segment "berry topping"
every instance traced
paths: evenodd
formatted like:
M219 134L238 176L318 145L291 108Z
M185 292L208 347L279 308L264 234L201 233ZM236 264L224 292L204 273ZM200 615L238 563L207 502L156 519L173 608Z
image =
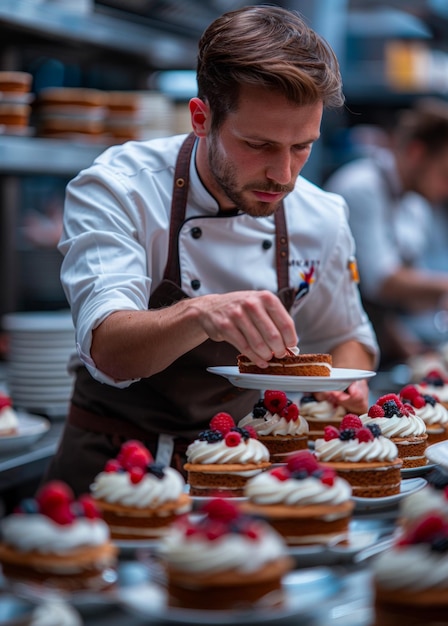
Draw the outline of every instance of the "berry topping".
M121 465L117 459L110 459L106 462L104 470L107 473L112 473L117 472L122 469L123 469Z
M235 423L233 419L230 414L223 412L219 412L211 419L210 424L210 429L215 430L221 432L225 436L230 430L230 429L235 427Z
M286 465L287 465L288 470L292 473L303 471L308 475L310 475L319 469L319 464L313 454L307 450L302 450L292 454L288 456Z
M214 498L208 502L202 507L202 511L206 513L210 519L221 520L227 522L237 519L239 515L239 510L233 503L221 498Z
M363 425L361 419L356 415L352 413L348 413L342 419L340 428L343 430L352 428L357 429L362 427Z
M264 404L267 409L273 414L280 414L286 406L288 401L286 394L282 391L270 390L266 390L264 394Z
M136 484L140 483L143 478L145 474L145 470L141 467L137 466L134 466L130 468L129 473L129 477L132 484Z
M425 400L426 404L428 404L434 407L436 405L437 401L436 397L431 395L423 394L423 399Z
M254 428L252 426L248 425L247 425L243 428L239 430L243 431L243 436L246 440L245 432L250 438L258 439L258 435Z
M5 409L3 408L11 407L12 405L12 401L10 397L1 393L0 394L0 410Z
M368 416L372 418L377 418L384 417L385 415L384 408L377 404L374 404L369 408L368 412Z
M367 424L366 427L367 428L370 430L373 435L374 439L375 438L381 437L382 433L380 426L376 424Z
M428 385L439 387L443 387L447 382L444 376L440 371L436 370L432 370L426 374L422 380L422 382Z
M301 397L300 402L300 404L304 404L313 403L317 402L313 394L305 394Z
M143 455L146 458L145 465L153 461L152 456L143 443L137 440L130 440L121 445L119 454L117 455L117 459L122 466L127 469L129 467L133 464L132 458L139 459L136 464L142 465L143 461Z
M290 401L282 411L280 416L285 418L287 422L293 421L297 421L299 417L299 409L297 405L291 402Z
M376 404L382 406L387 402L391 401L395 402L397 406L401 404L400 399L397 394L391 393L380 397L377 401Z
M356 429L352 428L349 428L341 430L339 436L340 440L345 441L351 440L356 438Z
M384 413L384 418L391 418L395 416L401 416L401 412L400 408L402 405L399 400L398 403L394 400L387 400L382 406Z
M331 426L328 426L324 427L324 437L325 441L329 441L333 439L339 439L339 435L340 435L339 431L336 427L329 425Z
M89 519L97 519L101 517L101 515L92 497L86 494L79 496L78 502L82 510L85 517Z
M49 517L55 522L60 525L69 525L74 521L76 517L72 507L67 503L60 503L47 512L48 517Z
M254 405L252 413L253 418L257 419L264 418L267 412L267 410L262 399L261 399Z
M426 402L425 398L421 395L414 397L411 402L412 402L412 405L417 409L423 408L426 404Z
M199 433L198 438L198 440L202 441L206 441L208 443L216 443L223 440L223 436L221 432L217 431L210 430L206 430Z
M52 511L56 508L62 505L68 506L74 499L74 494L70 487L65 483L61 481L53 481L46 484L37 492L36 497L37 502L42 513L47 514L48 511Z
M399 541L399 545L406 545L420 543L427 543L431 544L441 538L448 539L448 523L443 517L443 516L436 513L432 513L427 515L424 519L418 521L403 538Z
M357 439L361 442L366 442L373 441L374 437L374 436L370 429L366 427L362 427L357 431L356 435Z
M233 430L234 431L229 431L225 436L225 444L229 447L235 447L239 445L242 439L241 435L240 433Z
M270 474L282 482L289 479L291 476L291 474L287 467L287 466L282 465L280 466L275 468L270 471Z
M321 482L329 486L333 486L336 478L337 476L336 472L333 469L329 468L324 468L324 469L320 478Z
M153 460L152 456L146 448L140 448L142 449L135 450L129 453L125 458L123 462L123 467L128 470L137 467L143 470Z
M406 386L402 388L399 394L401 399L407 399L412 401L416 396L420 395L420 393L418 389L413 385L406 385Z

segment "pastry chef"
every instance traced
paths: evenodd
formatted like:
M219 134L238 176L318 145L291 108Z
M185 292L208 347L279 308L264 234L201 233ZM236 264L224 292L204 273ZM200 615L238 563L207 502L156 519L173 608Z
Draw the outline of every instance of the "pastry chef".
M334 366L372 370L378 357L376 339L359 299L353 243L342 197L326 193L299 175L320 132L323 109L343 105L340 72L332 49L294 12L275 6L248 6L221 16L207 28L200 40L197 71L198 95L190 100L192 134L112 146L68 185L60 250L63 254L62 279L76 328L78 358L71 363L76 377L70 412L59 448L46 477L65 479L77 492L84 491L108 458L115 456L123 439L142 439L160 462L180 467L184 449L216 412L227 411L238 421L252 407L260 392L235 388L226 379L207 372L207 366L236 365L236 356L241 351L263 368L272 354L280 357L300 340L301 352L331 352ZM367 410L367 382L357 380L344 392L327 392L334 402L344 403L348 410Z

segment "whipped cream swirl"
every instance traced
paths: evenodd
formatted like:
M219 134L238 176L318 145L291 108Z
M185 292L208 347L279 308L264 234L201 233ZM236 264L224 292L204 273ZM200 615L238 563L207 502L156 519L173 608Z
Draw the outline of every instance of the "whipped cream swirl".
M195 440L188 446L186 455L189 463L198 464L237 464L260 463L269 461L269 451L263 443L253 437L248 439L241 439L241 442L236 446L227 446L224 440L216 442L210 443L200 440Z
M18 428L19 424L16 412L11 408L13 407L8 406L0 410L0 432L7 432L16 430Z
M342 419L346 413L346 410L340 406L335 407L334 405L326 400L321 401L300 403L300 412L303 417L315 420L320 420L324 421Z
M402 589L419 591L434 588L448 588L448 560L446 552L438 552L429 550L427 545L421 543L394 548L384 552L375 559L372 565L374 576L381 586L387 589Z
M348 482L336 476L332 486L322 483L320 479L312 476L302 479L291 478L286 480L280 481L268 472L263 472L248 481L245 487L245 496L254 503L267 505L276 504L301 506L306 505L329 504L337 505L347 501L351 498L352 489Z
M3 542L22 552L36 551L45 554L64 554L81 547L102 545L109 540L109 529L106 523L101 519L77 518L73 523L66 525L58 524L45 515L37 514L19 514L8 516L2 520L0 528Z
M377 417L371 418L367 414L359 416L364 425L373 424L380 426L382 434L386 437L390 438L395 437L406 438L404 437L423 436L426 432L426 426L424 421L418 415L400 416L396 414L391 417Z
M238 422L238 427L243 428L248 425L252 426L259 436L265 436L269 435L278 436L289 436L306 435L309 431L309 426L305 419L299 415L298 419L289 421L277 414L273 414L269 411L261 418L254 418L252 412Z
M448 425L448 411L440 402L436 402L433 407L428 401L422 408L414 408L416 414L424 421L426 425L430 425L439 424Z
M406 521L412 522L426 515L431 512L440 513L444 515L448 518L448 500L444 496L444 492L435 489L428 485L422 489L414 493L409 495L400 502L400 515Z
M136 484L131 483L129 472L102 472L97 475L91 487L91 492L94 498L111 503L117 503L138 508L154 508L167 502L176 501L184 490L185 482L181 474L173 468L165 467L163 477L159 478L150 473L145 474L141 481Z
M394 461L398 456L398 450L395 444L391 440L384 436L380 436L368 442L361 442L355 439L344 441L338 439L334 439L327 441L318 438L315 442L315 453L319 461L326 462L371 462Z
M258 570L268 563L286 555L286 548L282 539L279 535L264 524L261 531L259 521L258 526L259 531L257 540L241 534L229 533L224 535L218 539L211 541L200 535L191 535L186 538L183 530L174 524L162 539L158 553L175 569L188 573L202 574L207 573L213 574L223 571L235 570L240 573L250 573Z
M417 384L416 387L421 394L428 395L436 396L441 402L448 402L448 384L444 384L443 386L439 386L428 384Z

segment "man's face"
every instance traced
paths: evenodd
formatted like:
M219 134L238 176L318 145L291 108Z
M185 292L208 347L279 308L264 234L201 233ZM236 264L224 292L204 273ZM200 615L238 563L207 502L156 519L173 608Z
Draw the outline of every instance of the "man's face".
M229 114L217 132L210 131L207 137L208 183L223 208L234 206L255 217L268 216L275 212L283 198L293 190L296 179L309 157L312 145L319 138L323 107L321 103L298 107L282 96L258 87L248 86L242 88L237 110Z
M422 155L419 163L415 170L413 180L415 181L414 190L424 196L428 201L436 204L444 202L448 200L448 146L445 150L434 155L425 151Z

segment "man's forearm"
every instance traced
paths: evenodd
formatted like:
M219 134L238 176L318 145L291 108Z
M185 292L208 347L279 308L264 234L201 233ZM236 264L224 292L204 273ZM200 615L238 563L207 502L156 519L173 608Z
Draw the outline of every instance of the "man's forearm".
M374 369L374 364L375 358L373 354L369 352L363 345L356 341L353 340L342 343L331 351L334 367L342 368L359 369L370 370Z

